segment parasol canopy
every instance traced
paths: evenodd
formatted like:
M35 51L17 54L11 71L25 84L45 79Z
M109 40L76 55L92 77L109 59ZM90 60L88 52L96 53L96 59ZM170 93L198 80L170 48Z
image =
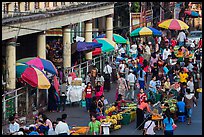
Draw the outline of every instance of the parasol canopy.
M200 17L199 13L195 11L187 10L183 12L185 13L185 14L192 17Z
M139 28L138 28L132 31L130 35L131 36L153 36L151 35L156 36L161 36L162 34L162 32L154 28L150 27L141 27Z
M123 37L121 35L117 34L114 33L113 36L113 41L118 44L118 43L122 43L121 44L123 43L126 44L127 42L127 40ZM96 37L97 38L107 38L105 34L102 34Z
M48 79L44 73L39 69L36 67L31 65L27 65L22 63L17 63L16 66L16 70L17 78L22 78L23 82L24 81L33 87L37 87L39 89L49 89L51 85Z
M56 68L52 62L48 60L37 57L28 57L30 58L25 58L18 60L17 59L17 63L23 63L28 65L32 65L40 69L40 70L44 70L52 74L53 74L57 75L58 73Z
M82 51L93 50L93 49L102 47L102 44L95 42L75 42L77 43L73 43L71 47L72 47L72 54L76 52L76 51L81 52Z
M116 44L115 42L106 38L97 38L92 41L100 43L102 44L101 50L103 51L101 52L109 52L114 50L116 48L114 48Z
M93 50L92 52L92 56L95 56L101 54L102 52L101 48L95 48L94 52Z
M184 30L189 28L189 26L184 22L180 20L176 19L168 19L164 21L161 22L161 24L160 22L158 26L165 29L178 30Z

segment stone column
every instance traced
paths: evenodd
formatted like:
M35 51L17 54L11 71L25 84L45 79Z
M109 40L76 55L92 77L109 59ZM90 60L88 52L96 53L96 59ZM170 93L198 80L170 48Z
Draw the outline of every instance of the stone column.
M45 32L41 32L38 36L37 41L37 56L39 56L41 58L46 59L46 36Z
M106 37L110 40L114 39L113 38L113 14L109 15L108 15L106 19Z
M30 2L30 10L32 13L35 9L35 3L34 2Z
M71 43L70 38L71 34L70 36L71 32L71 26L67 26L63 27L63 47L64 45L63 54L63 66L64 68L71 67Z
M20 12L25 12L25 2L20 2Z
M8 90L12 90L16 88L16 45L15 40L17 39L11 39L8 43L6 49L6 62L7 74L6 81L7 85L6 86Z
M92 42L92 20L88 20L90 21L86 21L85 24L85 42ZM85 56L87 60L91 60L92 58L92 52L88 52Z

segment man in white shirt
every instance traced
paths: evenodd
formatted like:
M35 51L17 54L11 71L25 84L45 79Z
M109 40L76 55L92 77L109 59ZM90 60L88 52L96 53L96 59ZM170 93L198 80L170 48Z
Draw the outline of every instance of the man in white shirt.
M132 55L132 57L134 60L137 56L137 45L135 44L134 43L131 47L130 51Z
M185 38L186 40L186 35L183 31L182 29L179 33L178 38L177 36L177 41L179 41L179 46L183 46L184 44Z
M104 78L105 82L104 86L104 90L107 90L109 93L110 89L110 81L112 70L112 69L108 62L106 62L105 65L103 72L104 72Z
M123 44L122 46L119 50L119 52L120 56L124 58L125 56L126 51L125 50L125 46Z
M69 126L68 127L67 123L62 122L62 118L57 118L58 125L57 123L55 130L55 131L57 134L58 135L70 135Z
M121 59L119 66L119 71L120 73L124 73L125 65L125 63L124 65L122 60Z
M128 84L128 88L129 90L126 95L126 99L131 99L133 102L134 98L134 88L136 81L137 80L135 75L133 74L133 70L131 69L129 74L127 78ZM131 98L130 96L131 94Z
M155 135L154 129L156 126L154 121L152 121L150 115L148 118L148 122L147 120L144 125L145 135Z
M10 122L9 127L9 131L11 135L17 135L18 132L20 127L18 123L16 122L14 117L12 115L9 119Z
M171 55L171 52L169 48L168 47L167 45L166 47L163 51L163 53L162 57L164 61L168 58L168 55Z
M143 43L144 47L144 59L145 59L149 62L151 55L151 51L149 46L145 43ZM151 44L150 42L149 44Z

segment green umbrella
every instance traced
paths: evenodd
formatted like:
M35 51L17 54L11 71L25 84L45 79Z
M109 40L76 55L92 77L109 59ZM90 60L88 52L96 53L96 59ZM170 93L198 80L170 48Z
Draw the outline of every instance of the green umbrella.
M24 69L27 69L29 66L25 64L21 63L16 63L16 72L17 78L20 78L22 73L26 70Z
M119 43L124 44L122 43L126 44L127 42L127 40L123 37L121 35L117 34L114 33L113 36L113 41L117 43L118 44ZM107 38L105 34L102 34L96 37L97 38Z
M117 43L125 43L126 45L127 41L123 36L122 38L122 36L117 34L113 34L114 41Z
M101 50L102 48L102 52L109 52L114 50L116 48L114 48L116 44L115 42L110 40L106 38L97 38L92 41L100 43L102 44Z

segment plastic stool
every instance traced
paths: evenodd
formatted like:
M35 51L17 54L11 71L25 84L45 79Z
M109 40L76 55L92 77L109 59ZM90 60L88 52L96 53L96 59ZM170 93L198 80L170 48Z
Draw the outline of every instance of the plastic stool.
M185 116L184 115L182 116L178 116L178 121L181 122L185 122Z

